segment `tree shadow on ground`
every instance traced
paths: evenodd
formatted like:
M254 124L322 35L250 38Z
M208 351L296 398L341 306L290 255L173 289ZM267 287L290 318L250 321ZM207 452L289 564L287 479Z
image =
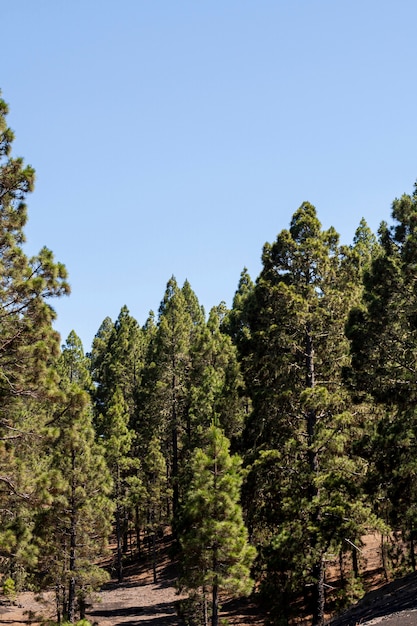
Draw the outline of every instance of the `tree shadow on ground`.
M260 605L255 602L251 597L243 597L236 599L231 598L221 602L221 608L222 616L231 621L232 624L239 624L237 620L243 616L246 624L260 624L263 626L267 617L265 612Z
M173 611L173 605L170 601L149 606L121 607L101 609L96 609L88 613L90 618L97 618L101 617L111 619L113 626L120 624L124 626L160 626L164 625L169 626L173 626L178 624L178 618ZM134 619L127 621L124 618L131 616L138 619ZM123 618L119 622L117 618Z
M354 626L365 623L378 618L384 618L384 626L390 624L417 624L417 611L414 615L414 612L417 608L417 573L413 573L387 584L374 591L367 593L361 601L341 615L333 619L329 623L330 626ZM404 614L402 617L393 615L404 611L411 612L407 617ZM388 621L388 616L392 616L389 622Z

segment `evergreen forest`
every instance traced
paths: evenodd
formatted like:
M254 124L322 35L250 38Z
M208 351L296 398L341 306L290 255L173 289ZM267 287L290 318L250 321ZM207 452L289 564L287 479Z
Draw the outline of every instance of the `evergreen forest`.
M317 626L360 598L366 589L360 552L367 534L380 537L383 575L387 578L416 570L417 514L417 384L417 188L393 201L391 213L375 235L362 219L350 245L342 245L334 228L323 230L315 207L305 201L289 218L289 226L263 247L261 273L253 281L244 268L230 310L223 302L205 312L188 281L181 285L169 277L159 308L140 324L123 305L116 321L105 316L87 353L75 331L62 340L54 328L54 300L70 292L66 269L46 247L31 259L24 252L27 195L34 189L35 171L12 153L14 135L7 123L8 105L0 99L0 585L3 598L21 590L54 589L57 623L83 621L88 597L111 577L122 583L127 560L148 558L156 582L159 544L163 535L172 534L172 558L178 566L178 588L189 595L183 621L191 626L218 626L221 622L221 599L226 593L238 597L250 595L267 611L270 626L304 622Z

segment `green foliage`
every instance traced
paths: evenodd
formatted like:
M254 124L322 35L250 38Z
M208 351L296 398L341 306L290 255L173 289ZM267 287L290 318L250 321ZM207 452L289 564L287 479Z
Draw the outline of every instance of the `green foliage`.
M363 582L361 578L355 577L351 572L345 584L343 589L338 592L336 602L336 611L339 612L345 609L350 607L359 601L365 595L365 591Z
M160 306L156 328L149 324L147 331L149 339L139 399L141 407L141 419L138 428L144 447L144 454L154 434L161 440L161 450L166 459L169 485L172 495L172 510L175 519L178 512L181 491L180 472L189 447L190 431L190 380L192 368L191 357L191 347L203 321L203 316L196 297L187 281L181 289L173 276L167 284L164 296Z
M417 357L416 291L417 279L417 184L412 195L404 195L393 202L392 209L393 224L389 227L382 222L379 232L379 249L365 273L363 300L351 313L347 327L347 334L351 343L352 367L348 372L348 380L358 397L376 401L379 406L379 412L364 444L372 462L368 482L368 491L376 505L376 509L394 529L401 529L404 539L409 542L410 564L412 569L416 569L415 548L417 493L415 489L416 423L415 401L417 396L414 371Z
M263 252L263 269L254 287L242 301L242 329L238 342L243 370L253 409L246 422L244 436L249 469L244 498L251 535L259 548L259 568L266 572L262 584L263 591L268 590L270 604L280 603L279 610L288 615L291 594L309 591L314 622L322 623L324 610L324 562L327 551L341 544L346 536L354 540L377 522L363 496L363 482L366 475L366 464L351 452L351 444L359 427L351 410L350 398L343 388L343 368L349 365L349 348L344 332L349 306L358 301L362 268L368 262L365 224L353 249L339 246L337 234L333 228L323 231L314 207L304 202L293 216L289 230L282 231L273 244L265 244Z
M244 404L241 399L243 382L237 358L237 351L230 338L221 331L221 323L224 312L221 307L214 307L210 312L207 323L199 326L191 346L191 358L190 395L188 413L188 440L187 444L190 450L200 446L208 427L214 422L223 429L227 437L231 439L240 436L242 430L244 417Z
M0 362L0 561L2 570L23 578L23 571L34 566L38 557L37 549L33 542L34 512L50 500L43 444L48 431L47 408L59 396L56 385L57 378L53 369L55 359L59 351L59 337L52 327L55 314L48 300L69 293L65 267L55 262L51 251L45 248L29 259L23 249L25 238L24 230L27 220L26 196L34 189L35 172L32 167L24 164L23 159L11 156L14 134L7 125L8 106L0 98Z
M112 490L112 481L105 460L102 445L96 439L93 424L93 414L89 396L83 387L88 386L88 371L81 343L75 333L71 333L58 362L57 369L61 376L59 383L61 393L60 401L50 407L50 419L58 429L56 435L49 440L49 476L53 483L53 499L48 507L42 507L36 514L36 531L40 564L44 572L44 584L53 584L57 593L57 605L62 604L62 614L73 621L75 614L76 595L84 596L105 581L106 573L94 564L103 553L111 529L110 522L114 506L109 497Z
M205 612L208 619L211 617L211 610L209 606L207 606L207 599L203 594L196 591L191 591L188 598L180 600L176 603L178 616L180 617L185 626L207 626L207 620L205 620Z
M12 601L14 601L14 600L16 596L16 588L15 581L11 578L9 577L4 580L2 588L3 595L8 599Z
M99 433L101 428L106 428L105 420L108 408L117 387L121 390L124 400L127 404L130 423L135 423L137 417L136 396L137 387L139 383L143 366L143 339L142 332L137 322L130 314L126 306L123 306L115 323L111 322L110 318L106 318L103 322L93 341L92 351L90 356L92 376L96 386L93 394L96 416L101 416L101 421L97 423Z
M144 343L143 334L136 321L129 313L125 305L121 310L116 322L112 324L110 318L105 319L94 340L90 357L93 377L96 384L93 394L96 429L104 446L106 459L110 470L114 485L112 497L115 507L115 528L117 544L116 566L119 582L123 576L123 543L128 531L128 524L135 508L142 499L144 492L142 471L137 447L138 441L134 428L138 421L137 390L142 376Z
M92 381L90 371L90 359L85 355L81 341L73 329L69 335L65 343L62 347L61 354L57 365L57 369L61 377L70 383L78 385L82 389L89 392L92 390Z
M212 590L212 624L217 623L217 594L220 589L238 595L251 593L253 582L250 576L250 568L255 556L255 549L249 544L247 531L244 525L241 508L239 502L242 479L241 460L237 455L230 456L228 440L217 426L213 425L207 431L207 442L205 448L197 448L193 453L191 459L191 482L185 496L182 512L182 521L179 538L181 546L182 585L193 590L208 588Z

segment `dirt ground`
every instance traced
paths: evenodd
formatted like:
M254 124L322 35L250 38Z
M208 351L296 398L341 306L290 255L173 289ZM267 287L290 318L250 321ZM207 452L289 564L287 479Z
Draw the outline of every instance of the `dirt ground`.
M176 586L176 570L168 558L169 539L161 549L157 574L158 583L154 584L150 563L135 563L124 568L124 581L119 585L116 580L111 580L96 594L87 610L87 618L97 626L180 626L182 622L177 614L177 602L186 596L179 595ZM41 625L41 618L54 620L56 615L53 592L45 593L37 599L33 593L25 592L18 595L15 606L5 606L0 604L0 625L21 626L29 624L36 626ZM264 620L256 606L247 600L235 601L223 598L223 607L221 617L227 617L231 626L263 626Z
M413 573L400 579L396 580L368 593L363 599L348 611L331 622L331 626L349 626L382 624L380 626L417 626L417 573Z
M101 591L96 594L87 610L87 618L96 626L180 626L181 621L177 614L177 603L181 598L175 586L176 576L175 568L168 559L168 542L162 549L158 569L158 582L154 585L149 563L135 563L125 568L123 583L119 584L114 580L106 584ZM378 537L369 536L361 555L362 568L366 570L369 590L362 600L340 616L327 622L333 626L417 626L417 572L383 585L381 581L381 561ZM55 618L54 595L50 592L36 598L33 593L26 592L18 595L15 606L0 605L0 624L9 626L40 625L42 620ZM263 626L265 617L256 605L245 599L235 600L223 598L222 617L228 619L230 626Z
M364 583L367 594L356 604L339 616L328 621L331 626L373 626L377 624L381 626L417 626L417 572L389 582L385 582L383 576L380 539L380 535L369 535L365 540L365 544L361 551L360 558L360 570L364 577Z

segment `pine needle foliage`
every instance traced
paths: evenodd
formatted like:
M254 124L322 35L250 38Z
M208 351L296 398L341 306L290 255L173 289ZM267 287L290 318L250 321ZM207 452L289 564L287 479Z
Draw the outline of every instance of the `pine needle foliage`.
M230 443L219 427L212 425L207 431L205 448L196 448L191 459L192 479L185 496L182 512L182 527L180 532L182 575L181 584L189 589L206 591L211 590L212 608L212 626L218 626L218 594L220 590L226 590L237 595L245 595L251 592L253 584L250 574L250 568L255 556L255 549L248 543L248 534L243 521L242 510L239 503L242 480L241 460L238 455L231 455L229 449Z

